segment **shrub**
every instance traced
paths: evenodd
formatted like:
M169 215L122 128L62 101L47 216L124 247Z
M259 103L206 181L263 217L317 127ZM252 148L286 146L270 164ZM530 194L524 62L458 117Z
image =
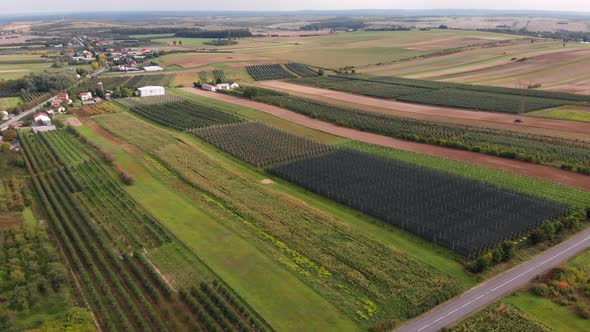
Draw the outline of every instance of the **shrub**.
M534 294L541 297L545 297L549 296L551 292L549 288L546 284L539 284L532 288L533 295Z

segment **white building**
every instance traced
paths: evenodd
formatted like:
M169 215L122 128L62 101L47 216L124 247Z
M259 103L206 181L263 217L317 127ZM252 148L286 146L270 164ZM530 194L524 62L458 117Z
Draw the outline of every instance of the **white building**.
M90 92L83 92L85 93L80 93L80 97L79 95L81 101L84 102L88 101L93 99L92 93Z
M3 111L1 112L2 120L4 121L8 120L9 116L9 113L7 111Z
M36 113L34 116L34 122L39 125L46 126L52 125L51 124L51 120L47 113L43 112L39 112L41 113Z
M165 95L165 88L160 86L145 86L147 87L138 88L138 95L141 97L156 96L160 96Z
M236 89L240 88L239 84L236 82L232 81L228 81L227 84L229 84L231 89Z
M218 90L230 90L231 88L230 84L226 83L222 83L218 84L214 87Z
M216 91L216 87L212 85L208 84L203 84L202 83L201 88L205 90L214 92Z
M144 71L149 72L163 71L165 69L159 66L146 66L145 68L144 66Z

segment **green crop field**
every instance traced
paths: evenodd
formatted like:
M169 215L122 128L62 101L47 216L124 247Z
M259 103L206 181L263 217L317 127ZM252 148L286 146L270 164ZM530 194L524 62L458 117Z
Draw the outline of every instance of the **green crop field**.
M547 118L554 119L568 120L584 122L590 122L590 109L568 109L567 107L554 109L544 110L528 113L527 116L531 116Z
M306 78L293 80L289 82L318 87L331 89L381 98L431 105L462 108L480 111L485 111L509 113L529 112L564 105L588 104L590 100L588 96L556 92L470 85L455 83L440 82L410 79L397 77L345 76L331 76L327 77Z
M349 230L336 232L324 227L336 222L329 216L296 207L293 202L267 193L260 185L255 185L241 177L230 180L223 173L231 170L236 166L215 164L207 155L213 152L209 148L205 154L195 147L191 149L188 145L179 144L147 142L140 138L141 134L129 129L140 125L129 120L123 121L110 120L106 122L112 115L98 116L97 121L124 140L138 144L149 151L165 165L179 174L185 180L197 188L207 191L217 202L251 222L246 224L251 231L258 229L253 236L272 247L279 248L295 260L287 266L309 277L303 278L316 290L328 298L345 296L342 301L338 301L338 305L356 319L373 321L378 318L391 317L405 318L410 317L423 308L419 303L424 284L419 283L407 288L398 289L393 292L411 294L412 301L417 301L414 309L409 311L400 304L398 297L377 300L371 293L377 279L364 286L354 286L352 274L341 275L343 272L353 267L336 256L332 257L324 250L326 240L343 252L347 250L338 239L342 236L356 238L372 248L373 256L379 255L382 262L392 261L388 268L371 258L372 265L391 277L390 281L379 287L385 287L393 281L420 270L427 274L440 273L407 255L397 252L395 255L364 235L360 232ZM444 285L436 289L443 297L446 292L453 292L456 285L450 284L441 273L437 278ZM343 288L339 291L333 288L325 289L324 283L332 284L336 282L342 284ZM250 207L259 205L266 206L265 218L261 218L260 212ZM311 228L302 220L325 220ZM191 175L196 168L204 177L197 178ZM305 239L297 236L303 228L307 229ZM365 304L355 304L351 297L362 299ZM288 220L283 218L281 211L290 211ZM357 270L367 268L360 266L353 266ZM156 149L161 145L166 145L166 149ZM390 260L406 262L401 265ZM356 261L368 259L359 257ZM147 127L140 131L145 134ZM395 268L403 265L404 269ZM157 137L163 136L154 132ZM344 295L350 291L352 295ZM355 256L359 254L348 253Z
M4 98L0 98L0 110L4 110L12 107L19 106L17 105L21 102L21 98L19 97L8 97Z

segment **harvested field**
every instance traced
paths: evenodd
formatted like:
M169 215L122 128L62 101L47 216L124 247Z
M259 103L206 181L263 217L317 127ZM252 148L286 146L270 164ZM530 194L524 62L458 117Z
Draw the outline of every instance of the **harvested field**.
M576 138L585 138L590 139L590 124L579 123L561 120L526 117L524 122L516 124L514 121L520 116L487 112L479 112L450 108L413 104L400 102L369 97L331 90L273 81L259 83L266 87L288 92L311 99L322 100L328 99L347 102L357 107L363 105L362 109L390 115L405 116L424 115L423 119L438 121L448 119L456 119L465 124L475 124L483 122L508 126L513 130L523 127L537 128L562 133L564 137L569 137L568 133L577 133Z
M411 142L343 127L307 117L285 109L227 95L208 92L192 88L183 88L184 91L262 111L301 125L335 135L352 139L367 143L436 156L448 159L457 160L531 177L571 186L580 189L590 190L590 177L580 174L551 167L523 162L471 152Z
M239 56L232 54L223 53L211 55L212 54L188 54L175 54L167 55L163 57L164 62L162 63L164 66L177 65L187 68L198 67L211 64L232 62L236 63L245 62L254 62L258 60L264 60L254 56Z

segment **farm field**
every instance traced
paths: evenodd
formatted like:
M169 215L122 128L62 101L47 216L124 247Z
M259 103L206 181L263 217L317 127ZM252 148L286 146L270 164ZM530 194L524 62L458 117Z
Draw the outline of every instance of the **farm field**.
M27 166L34 177L33 181L50 219L50 223L76 275L81 281L82 291L98 318L100 326L108 330L123 328L127 330L167 329L184 330L190 326L215 330L232 326L248 326L247 329L256 331L267 326L257 319L248 321L237 312L236 306L241 304L211 272L204 268L205 273L193 276L193 284L184 285L179 294L175 293L140 251L147 251L177 241L164 227L121 190L109 173L90 152L83 150L85 145L71 134L61 131L34 135L26 133L20 135L26 152ZM57 189L68 201L69 205L61 205L55 201ZM41 169L51 171L42 174ZM91 233L94 240L88 241ZM102 182L96 182L97 175ZM177 314L171 317L171 310ZM132 256L128 251L136 251ZM90 222L91 217L97 224ZM217 300L220 296L226 300ZM118 258L123 255L123 262Z
M501 301L514 305L529 316L541 322L555 331L561 332L578 331L580 332L585 331L590 327L590 323L586 320L580 317L575 313L570 311L551 301L531 294L518 294L509 296Z
M346 252L337 236L341 236L358 240L372 247L374 255L378 254L384 262L392 260L404 260L407 267L412 267L402 272L395 268L395 263L386 268L371 258L372 264L376 264L393 280L398 280L417 268L428 274L438 272L405 254L383 251L380 242L370 240L359 232L346 228L333 234L334 230L319 225L329 225L335 222L332 217L299 207L295 209L295 202L281 196L267 195L257 182L249 182L242 176L237 177L232 176L233 180L221 180L229 177L218 173L233 170L231 174L248 174L249 172L233 173L235 166L228 165L222 166L213 164L206 166L213 160L192 148L191 153L182 153L184 162L171 164L171 160L175 160L181 156L177 148L170 146L166 150L156 151L156 156L172 169L180 174L184 179L198 188L206 189L216 200L242 216L250 216L249 220L253 222L272 238L261 238L265 242L273 238L286 244L290 252L303 260L290 268L309 270L310 278L306 278L306 282L311 284L314 289L328 298L345 296L341 301L337 301L339 306L356 319L374 321L389 316L403 318L414 313L404 311L403 307L389 301L399 301L399 297L379 300L370 294L371 284L377 285L374 281L370 281L369 288L354 286L347 286L343 288L362 298L368 297L373 304L366 303L367 307L358 312L350 307L354 305L346 294L337 295L332 293L335 289L329 290L321 285L325 282L331 283L338 282L344 285L350 285L352 274L346 277L341 274L348 264L337 256L332 263L326 265L328 257L320 258L317 252L309 249L313 247L322 252L327 253L322 245L310 245L319 241L318 234L324 234L322 242L329 241L334 246L341 248L338 252ZM412 294L413 301L419 301L422 285L416 285L409 289L404 288L394 291ZM114 125L122 122L111 122L107 124L103 122L112 115L106 115L96 118L106 129L115 130ZM252 204L267 206L266 218L260 218L259 212L248 207ZM452 292L453 286L444 282L440 289L441 296L447 292ZM201 179L190 176L192 167L197 167L200 174L205 175ZM130 138L129 128L125 131L117 130L117 135ZM314 222L314 228L310 228L304 220L324 220L320 223ZM295 234L301 234L301 226L307 229L305 239L301 238ZM279 210L289 211L289 218L281 218ZM272 218L273 223L279 223L280 228L268 224L267 218ZM239 194L239 199L233 198L222 192ZM328 278L319 284L317 278L320 274ZM305 258L317 263L307 266ZM290 233L283 233L280 229L293 229ZM394 277L393 271L387 271L393 268L398 270ZM145 147L145 142L133 141ZM441 274L438 280L447 280ZM363 269L367 267L356 266L355 269ZM211 154L213 150L207 149L207 154ZM388 287L389 282L379 287ZM383 305L388 302L392 305ZM290 220L298 220L296 223Z
M590 108L562 107L562 108L543 110L529 113L528 116L540 117L543 118L556 119L576 121L583 122L590 122Z
M244 106L268 113L297 124L338 136L387 147L417 152L439 157L467 162L500 170L509 171L517 174L546 180L571 186L576 188L590 190L590 181L587 176L546 166L528 163L467 151L439 147L396 139L380 135L364 132L315 119L281 108L262 103L222 94L210 93L192 88L184 88L183 91L238 105Z
M309 288L292 274L273 259L284 260L279 252L272 252L269 257L252 244L255 237L247 241L239 236L245 231L231 218L220 213L218 205L204 198L201 192L190 194L192 190L163 164L150 157L130 154L115 144L95 134L91 138L96 142L112 151L116 159L132 171L138 179L136 185L126 188L134 198L143 203L171 229L183 241L195 250L202 252L201 257L242 296L265 317L274 328L288 330L300 330L301 324L300 316L313 317L313 322L305 322L306 326L310 326L321 330L330 326L340 326L346 330L354 330L358 328L352 320L346 317L331 304ZM119 119L124 119L132 126L139 124L139 131L128 131L127 135L132 134L137 138L125 140L133 144L141 143L141 147L146 148L145 135L155 134L172 144L175 140L169 132L155 128L125 114L116 114L116 116L104 115L93 118L106 128L116 129L122 125ZM274 293L288 295L270 301L267 295L269 290ZM174 258L165 255L164 262ZM172 270L178 269L178 265L171 265ZM87 129L83 132L90 134L93 132ZM158 147L154 144L148 151ZM164 194L167 200L160 199ZM112 121L118 125L114 127Z
M579 172L584 173L590 164L590 160L585 160L589 144L547 136L536 136L486 128L450 125L439 123L395 117L357 110L264 90L259 90L258 94L252 97L253 100L288 109L306 116L346 127L412 141L444 146L532 162L558 166L566 164L574 165Z
M90 79L85 81L80 85L79 89L89 90L93 91L97 89L98 83L102 82L104 90L113 90L119 87L124 88L135 89L146 86L163 86L165 87L170 85L174 78L174 74L157 74L145 75L137 74L139 75L119 76L104 76Z
M121 100L118 102L128 107L133 112L145 118L157 123L179 130L193 129L207 126L224 124L240 122L240 119L231 115L219 112L213 109L179 99L169 96L159 96L157 97L129 98Z
M292 80L290 82L316 87L330 89L380 98L430 105L461 108L473 110L516 114L566 105L587 105L590 101L590 96L543 91L482 86L408 79L395 77L349 76L328 76L330 77L307 78Z
M433 31L369 32L338 33L319 36L302 37L251 39L241 40L239 45L223 48L241 54L263 57L275 61L303 63L309 65L328 68L336 68L350 66L362 66L380 63L386 63L439 53L442 50L451 49L470 45L492 43L517 39L516 36L481 32L432 30ZM346 48L346 52L341 51Z
M19 97L6 97L4 98L0 98L0 110L5 110L9 108L17 106L21 100L21 98Z
M64 71L70 68L74 68L81 67L90 70L90 65L70 66L66 66L62 68L52 68L53 61L47 58L43 58L39 55L31 54L12 54L8 55L0 55L0 79L8 80L11 79L17 79L31 73L36 73L44 71L56 72L59 71Z
M296 76L287 71L282 65L278 64L271 65L261 65L247 66L246 68L249 74L257 81L286 79L295 78Z
M542 89L586 94L590 93L590 78L587 73L578 69L587 66L590 61L590 50L587 44L568 43L564 48L561 42L538 42L533 44L524 42L516 45L508 44L490 48L474 48L458 53L425 59L416 59L388 65L367 67L359 70L365 73L383 76L396 76L454 82L511 87L515 87L521 84L540 84Z
M536 112L528 112L525 116L531 116L535 118L527 118L521 123L515 123L516 115L487 112L477 112L453 108L446 108L433 106L413 104L387 100L338 91L282 82L259 82L262 87L288 93L297 96L322 102L384 114L448 123L465 124L473 126L486 127L515 131L577 139L590 140L590 125L568 121L558 121L554 119L545 119L534 117ZM540 113L545 111L536 111Z
M350 66L361 67L380 63L386 64L403 60L454 52L459 48L494 43L506 43L506 45L521 44L518 36L484 32L432 30L428 31L366 32L338 33L304 37L299 36L283 37L251 38L240 39L238 45L224 46L219 50L233 52L233 55L223 54L213 55L177 54L167 55L162 58L164 65L177 64L187 68L208 64L221 63L258 62L275 63L296 62L316 67L335 68ZM156 41L168 44L175 40L183 40L183 48L196 50L209 47L203 44L204 39L176 38L154 39ZM341 51L346 48L346 52Z
M506 238L514 238L516 234L550 219L556 219L567 213L565 207L546 201L539 201L510 192L468 181L458 176L451 176L400 162L351 151L341 150L335 152L291 162L270 168L270 172L302 186L309 190L374 216L455 251L463 255L471 257ZM425 197L436 197L444 191L447 198L456 195L450 201L459 202L460 206L453 206L438 202L434 204ZM513 215L515 210L512 204L530 207L529 211L521 210L519 215ZM481 197L485 197L485 201L492 204L488 207L477 204L482 201ZM375 198L367 202L358 193ZM509 223L504 225L492 221L502 219ZM385 174L396 174L396 178L384 176ZM403 193L403 198L394 193ZM400 205L394 205L390 202L399 202ZM436 183L436 187L425 184ZM430 204L428 208L420 204ZM448 213L449 209L457 213ZM452 216L448 220L443 216Z

